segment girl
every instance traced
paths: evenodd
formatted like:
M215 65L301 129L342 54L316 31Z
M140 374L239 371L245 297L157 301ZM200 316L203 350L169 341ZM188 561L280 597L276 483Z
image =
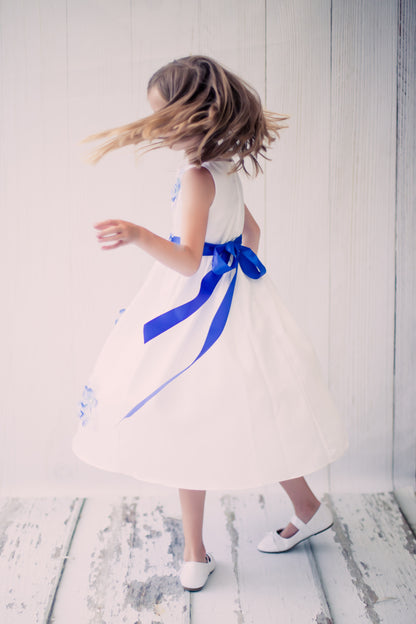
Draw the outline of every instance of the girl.
M172 196L173 212L172 236L167 240L134 223L112 219L95 224L98 240L105 251L133 243L158 260L142 288L119 319L101 351L81 400L80 425L72 443L77 457L101 469L128 474L138 479L179 488L185 541L184 560L179 577L185 590L201 590L215 566L214 557L206 552L202 536L205 490L253 488L280 480L296 511L287 526L264 536L257 548L264 552L283 552L333 524L331 513L314 495L303 477L340 457L348 447L347 433L330 396L313 349L282 304L257 255L260 229L244 202L238 172L250 160L256 176L261 169L258 156L264 156L288 117L264 111L256 91L215 61L205 56L190 56L172 62L155 72L148 83L148 99L154 114L133 123L89 137L85 140L108 139L91 157L94 163L109 151L132 143L183 150L186 156Z

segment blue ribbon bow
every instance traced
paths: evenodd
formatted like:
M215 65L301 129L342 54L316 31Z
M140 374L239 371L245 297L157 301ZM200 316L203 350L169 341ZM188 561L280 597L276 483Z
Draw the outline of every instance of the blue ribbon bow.
M258 279L266 273L266 269L257 256L250 248L242 245L242 234L235 239L223 244L204 243L203 256L213 256L212 269L202 278L199 292L195 298L154 318L143 326L144 342L146 343L192 315L208 300L223 275L228 272L234 270L234 274L222 301L212 321L202 349L197 356L191 363L160 386L128 412L121 420L130 417L165 387L192 366L219 338L224 328L228 318L236 282L238 265L249 278ZM180 244L180 237L171 236L170 240L175 243Z

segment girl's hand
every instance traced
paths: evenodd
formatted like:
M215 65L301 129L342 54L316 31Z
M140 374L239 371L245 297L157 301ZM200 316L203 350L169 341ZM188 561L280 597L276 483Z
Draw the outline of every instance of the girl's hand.
M112 249L132 242L137 243L139 237L140 227L133 223L121 220L113 220L111 219L94 224L94 228L98 229L97 236L98 243L106 243L111 241L115 241L114 244L102 246L102 250Z

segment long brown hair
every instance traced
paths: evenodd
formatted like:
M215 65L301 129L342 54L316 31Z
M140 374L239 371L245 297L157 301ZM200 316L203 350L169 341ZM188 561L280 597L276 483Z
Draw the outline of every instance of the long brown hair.
M258 157L269 159L266 155L267 150L279 135L279 130L287 126L281 124L288 116L270 112L263 109L259 95L250 85L209 57L193 55L175 60L156 71L149 80L147 90L156 87L166 103L162 108L151 115L128 124L89 136L82 142L108 138L106 142L90 154L89 161L94 164L110 151L131 144L141 144L145 151L165 146L171 147L179 141L194 139L194 147L186 150L189 161L199 166L204 162L217 159L237 157L233 171L242 169L249 175L245 162L246 157L251 160L255 176L262 170Z

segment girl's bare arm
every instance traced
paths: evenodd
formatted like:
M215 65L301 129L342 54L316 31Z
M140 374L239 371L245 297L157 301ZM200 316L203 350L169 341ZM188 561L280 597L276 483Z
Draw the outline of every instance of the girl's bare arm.
M180 237L181 243L177 244L157 235L145 228L130 222L111 219L95 224L95 228L99 230L97 237L100 243L112 242L113 244L101 246L103 250L112 249L128 243L134 243L153 257L167 266L186 276L190 276L198 270L201 261L206 232L209 210L215 195L215 186L212 176L205 167L188 169L182 177L181 186L182 220Z
M244 224L242 242L244 246L250 247L257 255L259 243L260 237L260 228L256 221L245 204L245 219Z

